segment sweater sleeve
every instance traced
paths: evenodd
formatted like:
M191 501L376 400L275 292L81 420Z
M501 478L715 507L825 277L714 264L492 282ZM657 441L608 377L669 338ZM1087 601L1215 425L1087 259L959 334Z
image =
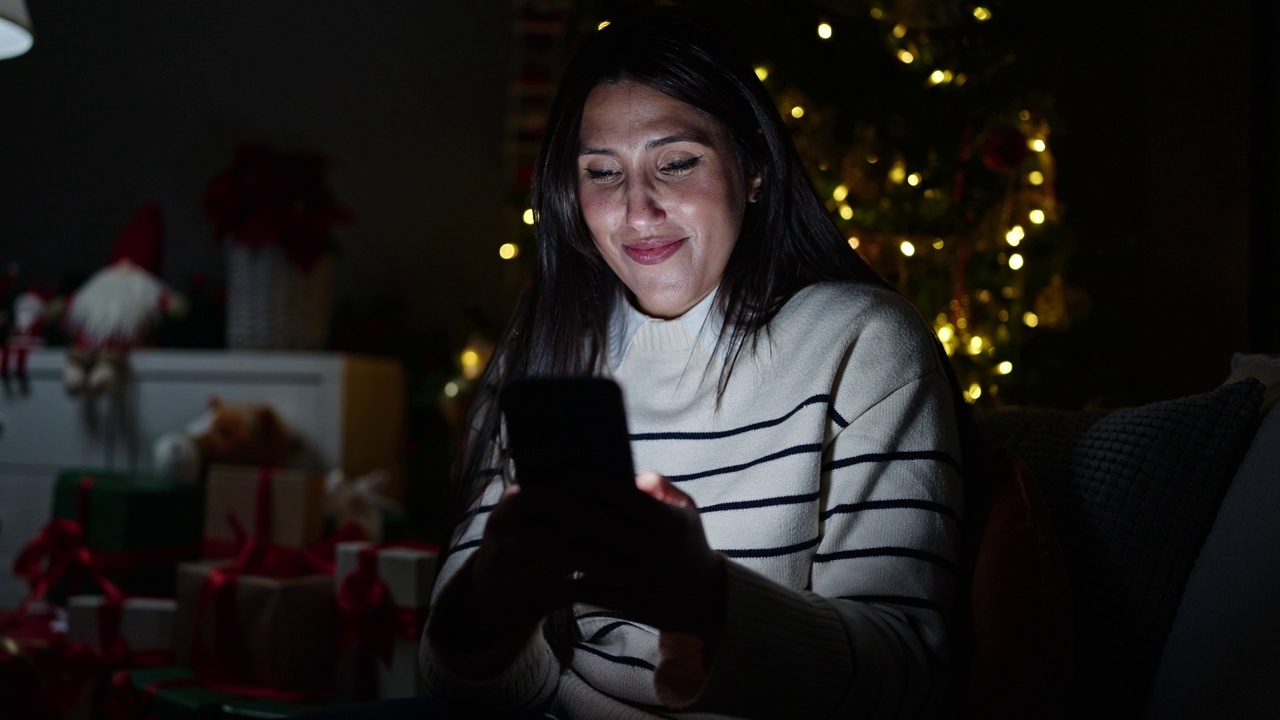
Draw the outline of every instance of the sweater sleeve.
M843 414L838 393L831 408L836 427L824 450L821 472L820 537L811 565L810 588L795 591L731 562L725 625L707 682L694 708L749 717L864 718L921 717L938 703L945 681L946 642L944 609L950 606L960 506L959 446L948 384L940 369L930 369L869 402L845 401Z
M497 715L511 713L532 712L549 703L556 689L561 667L540 632L535 632L512 665L496 677L480 682L465 679L450 671L444 653L433 644L424 628L419 650L419 661L427 694L470 712ZM433 592L433 604L479 546L489 514L500 499L505 485L501 473L495 470L494 477L453 538L450 552L438 576Z

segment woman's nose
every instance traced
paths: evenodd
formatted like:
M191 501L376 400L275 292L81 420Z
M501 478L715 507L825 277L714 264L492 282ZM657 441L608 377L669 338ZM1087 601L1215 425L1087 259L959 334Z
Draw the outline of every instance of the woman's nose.
M637 228L645 228L659 224L665 219L665 213L662 202L657 189L652 183L640 182L632 182L627 185L626 209L628 225Z

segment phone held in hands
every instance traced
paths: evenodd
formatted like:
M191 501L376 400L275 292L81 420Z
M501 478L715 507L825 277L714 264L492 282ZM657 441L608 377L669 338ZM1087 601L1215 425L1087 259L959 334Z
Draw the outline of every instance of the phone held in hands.
M537 491L571 492L587 494L611 494L635 488L633 464L621 389L613 380L595 377L557 377L553 378L524 378L504 384L499 392L499 407L505 418L508 442L515 466L516 480L522 489Z

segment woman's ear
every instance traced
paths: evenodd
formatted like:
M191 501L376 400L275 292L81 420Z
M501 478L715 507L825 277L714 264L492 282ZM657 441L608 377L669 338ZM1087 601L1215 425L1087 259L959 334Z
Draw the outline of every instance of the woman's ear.
M760 196L762 183L762 176L757 174L751 181L749 185L748 202L753 203L757 202Z

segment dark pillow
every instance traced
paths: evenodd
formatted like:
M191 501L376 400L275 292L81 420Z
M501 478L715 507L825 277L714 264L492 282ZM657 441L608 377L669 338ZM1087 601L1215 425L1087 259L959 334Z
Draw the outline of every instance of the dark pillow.
M1006 447L1026 463L1040 484L1065 556L1076 629L1076 715L1139 716L1151 686L1160 653L1191 570L1225 492L1256 428L1264 386L1253 379L1216 388L1213 392L1133 408L1076 412L1041 409L1015 409L986 413L977 419L987 441Z

